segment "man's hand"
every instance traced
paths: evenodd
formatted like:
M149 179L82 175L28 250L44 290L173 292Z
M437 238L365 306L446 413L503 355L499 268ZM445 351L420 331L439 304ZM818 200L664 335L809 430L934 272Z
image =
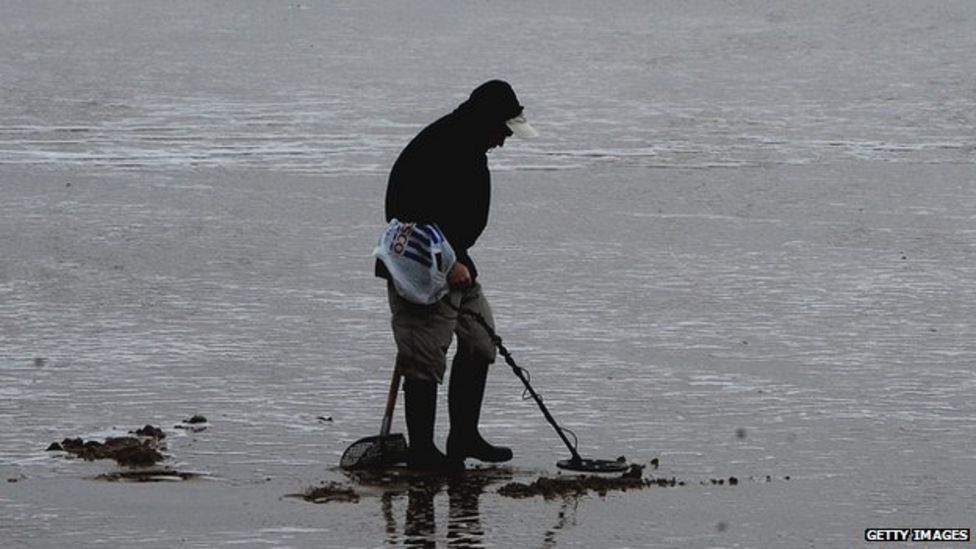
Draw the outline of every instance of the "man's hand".
M468 268L460 262L455 262L451 268L447 275L447 280L450 287L455 288L465 288L472 285L473 282Z

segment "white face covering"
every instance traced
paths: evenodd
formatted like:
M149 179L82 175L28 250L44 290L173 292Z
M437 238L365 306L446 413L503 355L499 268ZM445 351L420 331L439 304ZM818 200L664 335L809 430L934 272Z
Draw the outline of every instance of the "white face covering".
M536 138L539 134L527 121L524 115L520 115L506 121L506 124L516 137L526 139Z

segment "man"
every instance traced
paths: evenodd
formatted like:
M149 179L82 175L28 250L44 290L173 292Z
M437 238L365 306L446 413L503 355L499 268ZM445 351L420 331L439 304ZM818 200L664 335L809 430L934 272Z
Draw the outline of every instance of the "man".
M514 134L528 138L538 135L521 114L523 109L509 83L494 79L476 88L465 102L421 131L402 151L390 172L384 208L387 220L437 225L455 252L457 260L447 273L448 294L432 305L416 304L399 295L383 262L377 262L376 275L387 279L393 331L397 347L396 366L404 378L405 412L409 442L408 467L437 470L463 470L463 460L469 457L488 462L503 462L512 459L511 449L489 444L479 435L478 424L488 369L496 356L495 345L484 329L469 316L457 314L456 306L481 314L493 327L492 312L477 280L478 272L468 252L487 225L490 197L490 176L485 155L490 149L503 146L506 138ZM457 350L452 362L448 391L450 427L445 456L433 442L438 383L442 383L446 369L446 354L453 335L457 335Z

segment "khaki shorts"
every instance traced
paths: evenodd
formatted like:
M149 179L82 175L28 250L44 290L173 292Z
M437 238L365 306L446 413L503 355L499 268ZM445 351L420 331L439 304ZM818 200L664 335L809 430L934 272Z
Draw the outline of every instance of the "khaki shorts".
M488 363L494 363L496 356L496 348L492 339L476 319L466 315L460 315L449 304L481 314L493 329L494 324L491 308L483 295L479 283L474 283L471 287L452 290L440 301L431 305L422 305L409 302L397 294L392 284L388 284L388 292L394 338L397 346L396 365L403 377L411 379L431 380L442 383L446 369L446 355L455 334L459 347Z

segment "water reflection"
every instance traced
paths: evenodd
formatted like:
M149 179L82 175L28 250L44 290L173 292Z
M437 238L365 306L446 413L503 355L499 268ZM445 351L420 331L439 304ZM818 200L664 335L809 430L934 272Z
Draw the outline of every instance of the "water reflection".
M484 537L485 531L481 524L480 499L490 486L509 481L512 477L512 471L500 468L469 470L464 476L453 477L415 476L407 478L387 475L374 478L358 475L353 479L359 483L383 489L380 498L388 545L416 548L433 548L446 536L448 547L478 548L487 546ZM438 500L443 504L443 498L436 497L446 491L448 505L446 531L439 530L437 522ZM398 525L396 507L405 498L406 504L402 528Z
M450 546L465 547L473 547L480 546L484 535L484 531L480 523L479 502L481 494L489 484L485 479L473 479L473 482L457 482L448 485L449 512L448 537Z
M368 489L380 489L381 512L385 523L386 545L393 547L426 548L445 546L460 548L480 548L498 545L499 540L485 540L486 531L481 522L481 495L513 480L513 471L502 468L471 469L462 476L452 477L423 476L407 472L365 472L347 473L354 482ZM557 547L561 533L577 525L577 515L580 503L580 494L567 494L562 497L554 523L544 533L539 547L548 548ZM444 526L438 527L437 516L443 518L444 492L447 497L447 516L446 533ZM402 526L398 521L398 510L404 506L405 501Z
M416 547L431 548L436 547L435 539L436 529L436 523L434 509L434 498L436 491L426 486L420 486L416 488L411 488L408 493L408 503L406 513L406 521L404 529L404 545L408 547Z
M542 545L543 549L548 549L557 547L557 536L559 532L565 528L577 525L576 524L580 499L579 495L566 495L563 498L560 510L557 516L557 522L553 527L546 531Z

